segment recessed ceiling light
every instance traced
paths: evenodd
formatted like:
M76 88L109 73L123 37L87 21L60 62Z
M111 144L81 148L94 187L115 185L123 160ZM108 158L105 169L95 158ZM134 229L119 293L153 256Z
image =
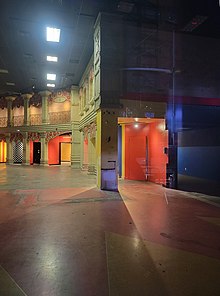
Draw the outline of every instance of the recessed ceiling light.
M55 87L55 84L49 83L48 82L47 87Z
M47 76L47 80L56 80L56 74L54 74L48 73Z
M59 42L60 40L60 29L55 28L51 27L47 27L46 30L47 28L46 33L47 33L46 36L47 34L46 39L48 41L55 42Z
M47 56L47 61L57 62L58 61L58 57L54 56Z
M8 72L8 70L4 69L0 69L0 73L7 74Z
M6 85L11 86L15 86L15 83L13 82L6 82Z

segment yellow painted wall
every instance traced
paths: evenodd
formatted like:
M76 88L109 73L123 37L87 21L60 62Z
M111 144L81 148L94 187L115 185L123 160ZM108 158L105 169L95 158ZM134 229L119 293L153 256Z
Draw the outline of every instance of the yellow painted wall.
M101 111L100 109L97 113L97 132L96 143L96 147L97 165L97 185L99 189L101 186L101 124L102 116Z
M71 160L71 143L61 143L61 162L70 162Z
M7 147L5 142L1 141L0 144L0 162L6 162L7 152Z

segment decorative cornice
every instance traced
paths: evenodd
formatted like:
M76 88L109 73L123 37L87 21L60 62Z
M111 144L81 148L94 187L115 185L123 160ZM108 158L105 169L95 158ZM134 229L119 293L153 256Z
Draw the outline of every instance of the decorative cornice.
M32 94L28 93L26 94L22 94L21 97L25 100L30 100L30 98L34 95Z
M27 142L32 141L36 141L36 140L40 141L40 134L36 132L28 132Z
M52 93L50 91L46 90L42 91L40 91L39 94L42 98L46 97L50 97L48 96Z
M81 130L86 126L93 122L94 121L96 121L96 117L97 113L98 112L92 111L83 118L80 120L79 125L79 130Z
M21 132L39 132L39 133L48 131L56 131L54 130L61 131L71 131L72 125L71 127L71 123L66 123L68 124L55 124L41 125L23 126L19 126L20 133ZM14 133L17 131L18 127L1 127L1 132L4 133Z
M23 135L20 133L11 133L10 138L10 142L16 142L14 143L21 142L23 141Z
M66 131L52 131L50 132L45 132L45 138L46 142L48 142L53 139L62 134L66 133Z
M53 93L48 96L48 99L50 103L54 102L58 103L62 103L66 101L71 101L71 96L70 92L66 91L58 91L54 93Z
M12 104L12 108L17 108L15 107L20 108L22 106L24 106L24 98L21 96L17 96L15 100L13 100Z
M42 96L41 98L40 94L36 94L38 93L35 94L31 97L29 101L29 105L31 105L35 107L41 107L42 105Z

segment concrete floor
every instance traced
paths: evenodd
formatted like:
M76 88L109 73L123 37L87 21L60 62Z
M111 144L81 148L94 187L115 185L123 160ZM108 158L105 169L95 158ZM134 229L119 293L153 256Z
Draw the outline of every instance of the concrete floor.
M133 296L188 295L211 296L220 295L220 204L212 198L171 190L151 183L120 180L120 194L98 190L95 186L95 178L84 173L66 166L62 167L56 166L47 167L35 166L7 166L0 164L0 295L57 296L73 295L86 296L95 295L106 296L129 295Z

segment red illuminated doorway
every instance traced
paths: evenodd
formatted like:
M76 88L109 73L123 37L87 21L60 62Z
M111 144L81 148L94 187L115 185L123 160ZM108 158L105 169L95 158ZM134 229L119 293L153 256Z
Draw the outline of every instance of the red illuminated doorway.
M140 136L142 135L138 135L136 136L130 136L128 139L128 146L127 153L128 153L126 169L126 178L132 180L146 180L146 137Z

